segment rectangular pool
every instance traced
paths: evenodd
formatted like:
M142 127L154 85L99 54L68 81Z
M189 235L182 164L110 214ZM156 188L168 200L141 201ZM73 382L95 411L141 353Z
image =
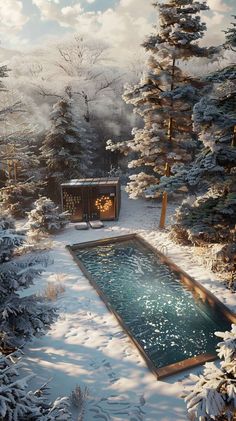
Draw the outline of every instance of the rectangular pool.
M220 302L209 292L159 252L137 235L129 235L86 243L82 243L67 247L82 270L108 307L115 315L126 332L136 345L152 371L160 378L214 359L216 355L215 350L218 339L214 336L215 331L222 331L230 329L230 324L236 321L236 317Z

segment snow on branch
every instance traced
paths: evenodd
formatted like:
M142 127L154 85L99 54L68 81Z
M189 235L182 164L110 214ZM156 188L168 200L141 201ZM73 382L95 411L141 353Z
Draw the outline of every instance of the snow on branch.
M231 331L221 332L217 332L214 334L224 340L218 344L217 353L221 361L220 365L218 368L215 363L206 363L204 367L203 374L199 375L191 375L189 379L189 384L186 388L184 395L189 415L191 420L208 421L214 420L217 421L231 421L235 420L236 412L236 325L232 325Z
M34 391L28 390L31 379L35 376L32 374L24 376L22 372L22 365L21 361L23 353L20 348L7 356L0 355L0 417L2 421L8 421L31 420L52 421L56 420L61 421L72 421L72 415L70 411L70 402L68 397L58 398L53 402L51 404L45 397L48 387L48 382L41 386L38 390Z

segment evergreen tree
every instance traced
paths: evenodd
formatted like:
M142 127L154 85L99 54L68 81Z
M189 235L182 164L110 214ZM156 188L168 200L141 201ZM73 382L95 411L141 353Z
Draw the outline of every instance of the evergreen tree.
M186 74L182 69L183 61L198 57L211 57L217 49L200 47L197 42L203 35L206 28L205 24L201 22L199 12L209 9L205 3L201 3L191 0L171 0L167 2L153 4L159 10L159 28L155 34L151 35L143 45L146 50L150 55L147 65L147 69L138 85L134 87L128 87L124 94L125 101L133 105L136 111L144 120L144 127L133 131L134 138L124 144L117 146L122 148L125 153L131 153L131 157L136 156L129 164L129 168L136 168L141 171L142 177L137 171L137 175L133 175L131 181L128 185L128 191L133 198L139 195L151 184L158 184L160 177L164 175L170 176L176 164L184 164L192 161L197 145L196 137L193 132L191 119L193 106L199 99L199 89L203 84L197 79ZM166 192L163 197L163 211L160 226L164 227L167 198ZM108 147L114 149L114 145L109 144Z
M235 20L231 25L233 26L231 27L225 31L225 42L224 47L227 49L229 49L235 52L236 50L236 15L233 15L233 16Z
M174 238L181 243L202 245L210 243L223 243L223 248L213 259L213 270L231 271L233 277L235 276L236 262L236 232L235 228L236 220L236 101L236 65L232 64L205 77L206 82L212 84L212 91L206 96L202 97L200 101L195 105L193 114L194 128L198 134L203 147L193 163L188 168L184 168L171 178L162 178L159 188L172 191L184 186L191 196L183 202L176 215L176 222L173 228Z
M40 256L28 256L14 257L14 253L24 240L23 234L16 231L14 226L14 222L5 215L1 215L0 218L0 352L8 353L22 345L25 341L30 339L35 335L41 334L45 329L49 327L56 314L54 309L41 299L34 296L28 297L20 297L17 291L28 287L32 283L34 278L42 272L42 264L45 264L45 260Z
M3 78L8 77L9 70L6 65L2 65L1 67L0 65L0 91L4 91L5 89L3 84L1 80Z
M203 374L199 376L195 375L191 375L189 380L191 384L186 388L184 395L188 410L191 420L202 421L209 421L213 420L218 421L234 421L236 416L236 388L235 384L236 380L236 326L232 324L232 328L230 332L215 332L216 336L222 338L222 342L219 343L217 351L218 356L221 360L220 367L216 366L215 363L205 363Z
M24 237L21 233L17 233L15 229L14 220L5 214L3 212L0 217L0 240L1 238L0 245L0 263L2 263L8 261L12 256L14 249L18 246L22 245L23 241L24 241Z
M9 180L6 184L0 191L0 197L2 204L2 208L10 213L13 217L18 218L24 218L28 212L32 209L33 203L37 197L39 193L42 188L42 182L28 181L29 182Z
M41 150L43 159L46 163L46 176L49 188L49 192L52 198L58 200L60 191L59 187L61 183L69 180L86 176L91 176L93 171L92 168L93 152L95 148L95 136L89 124L77 117L74 111L73 99L60 99L53 107L50 117L51 123L51 127L44 140Z
M196 244L217 243L224 243L224 251L219 254L212 268L224 269L235 271L236 263L236 251L235 246L236 236L236 131L236 64L207 77L214 82L214 89L211 96L204 98L194 107L194 125L204 146L202 151L192 166L188 173L182 174L182 180L187 186L196 187L197 199L184 201L177 213L176 223L173 228L175 235L178 240ZM222 266L219 261L222 260Z
M1 105L4 111L0 123L0 167L3 173L4 187L0 192L0 198L3 203L5 209L9 211L14 217L24 217L26 211L30 211L32 203L37 198L40 185L39 180L40 178L38 169L39 161L36 155L36 148L37 128L32 125L32 116L15 92L10 92L5 89L1 95L0 100Z

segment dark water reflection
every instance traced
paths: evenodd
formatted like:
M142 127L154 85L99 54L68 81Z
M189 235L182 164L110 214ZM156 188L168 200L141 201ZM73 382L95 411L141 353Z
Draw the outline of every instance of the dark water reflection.
M160 262L152 252L142 246L138 241L133 240L124 242L84 249L79 249L75 252L100 288L106 295L108 301L120 316L135 338L143 348L154 364L158 368L202 354L215 352L216 343L220 340L215 337L214 332L229 329L230 325L225 319L206 303L204 303L199 299L194 298L191 292L187 290L168 266Z

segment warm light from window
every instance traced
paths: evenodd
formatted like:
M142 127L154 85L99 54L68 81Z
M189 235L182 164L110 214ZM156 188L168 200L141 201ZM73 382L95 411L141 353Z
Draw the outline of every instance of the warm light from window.
M109 211L112 207L113 206L113 202L110 198L109 196L104 196L104 195L99 198L96 199L95 204L96 208L101 212L105 212Z

